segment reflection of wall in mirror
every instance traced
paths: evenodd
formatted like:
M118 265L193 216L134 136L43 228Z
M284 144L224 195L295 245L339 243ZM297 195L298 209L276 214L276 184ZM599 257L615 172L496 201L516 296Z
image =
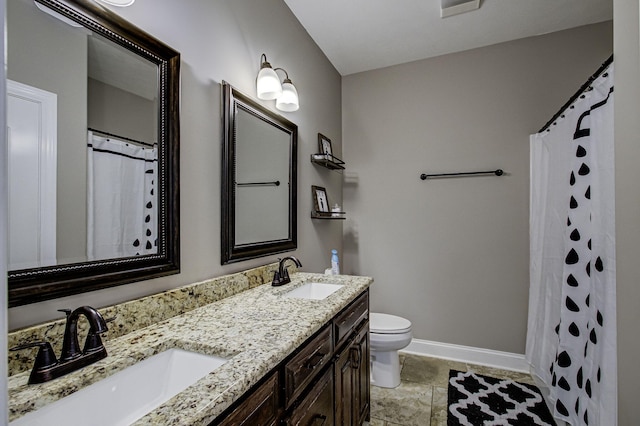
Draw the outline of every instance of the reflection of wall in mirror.
M141 126L140 123L155 123L157 116L157 105L156 100L150 100L96 80L89 77L88 92L88 124L90 128L106 131L113 134L151 144L157 141L157 132L158 126Z
M236 120L236 183L253 182L280 181L281 185L251 186L236 187L235 244L245 244L263 241L272 241L289 238L289 184L290 136L276 127L251 115L242 109L238 109Z
M84 260L86 255L86 120L87 76L86 67L80 67L76 64L87 62L86 31L75 29L38 10L32 0L7 0L7 78L51 92L58 95L58 161L57 250L58 259Z

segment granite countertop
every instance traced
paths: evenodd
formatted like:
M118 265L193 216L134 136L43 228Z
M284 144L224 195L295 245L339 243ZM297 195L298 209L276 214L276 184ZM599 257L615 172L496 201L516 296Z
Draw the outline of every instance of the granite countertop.
M346 275L332 276L299 272L291 275L292 283L277 288L266 284L106 342L108 357L82 369L47 383L27 386L28 371L9 377L9 417L13 420L33 411L167 349L178 348L228 358L227 362L182 392L136 422L135 425L206 425L221 413L337 313L370 286L372 278ZM284 298L283 294L309 281L344 284L343 288L323 300L311 300Z

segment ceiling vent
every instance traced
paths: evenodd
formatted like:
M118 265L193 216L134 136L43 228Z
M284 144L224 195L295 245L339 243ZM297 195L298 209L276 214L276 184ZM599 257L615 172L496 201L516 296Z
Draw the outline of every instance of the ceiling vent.
M479 9L480 5L480 0L441 0L441 18L443 18Z

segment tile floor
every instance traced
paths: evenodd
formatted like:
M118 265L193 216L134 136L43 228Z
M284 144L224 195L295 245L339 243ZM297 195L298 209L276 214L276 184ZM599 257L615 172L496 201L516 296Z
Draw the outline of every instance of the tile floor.
M527 383L533 383L531 376L527 374L453 361L401 353L400 357L401 369L401 385L394 389L388 389L371 386L371 417L370 426L446 426L447 420L447 387L450 368L460 371L472 371L477 373L499 378L506 378Z

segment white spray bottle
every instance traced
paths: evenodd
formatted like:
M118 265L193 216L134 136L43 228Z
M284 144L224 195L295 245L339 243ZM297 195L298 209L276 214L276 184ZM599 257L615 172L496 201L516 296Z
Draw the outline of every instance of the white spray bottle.
M339 261L337 250L334 249L330 252L332 253L331 260L331 266L332 274L334 275L338 275L340 274Z

